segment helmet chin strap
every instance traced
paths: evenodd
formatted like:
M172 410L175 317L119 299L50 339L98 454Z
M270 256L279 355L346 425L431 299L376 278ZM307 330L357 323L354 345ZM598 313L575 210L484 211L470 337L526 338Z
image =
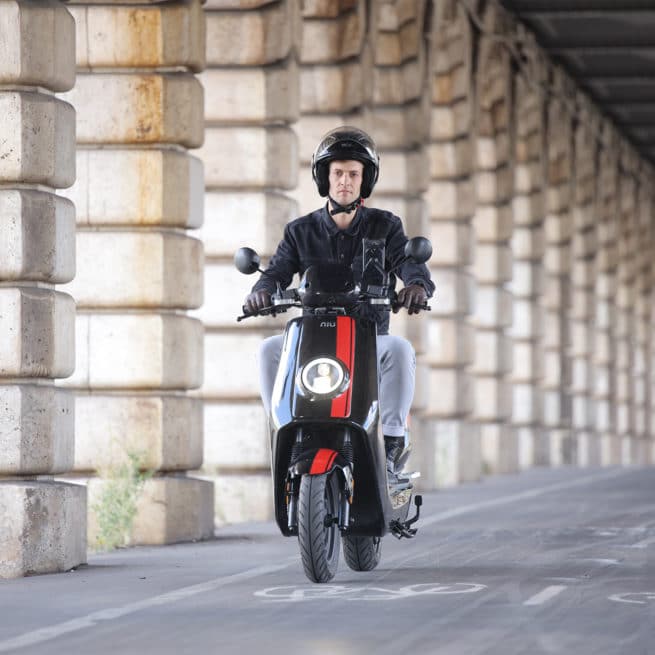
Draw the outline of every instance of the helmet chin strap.
M340 204L336 201L329 195L328 196L330 203L335 208L329 211L331 216L340 213L350 213L356 209L362 204L362 200L361 196L351 203L345 206Z

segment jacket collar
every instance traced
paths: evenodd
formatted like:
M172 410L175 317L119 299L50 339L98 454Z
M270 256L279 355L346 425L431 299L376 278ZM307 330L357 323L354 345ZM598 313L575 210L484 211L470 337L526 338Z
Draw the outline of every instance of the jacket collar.
M352 221L348 227L344 230L340 230L330 215L328 209L328 202L320 211L320 219L330 235L333 236L343 232L351 236L357 233L360 229L364 214L366 210L363 205L358 208Z

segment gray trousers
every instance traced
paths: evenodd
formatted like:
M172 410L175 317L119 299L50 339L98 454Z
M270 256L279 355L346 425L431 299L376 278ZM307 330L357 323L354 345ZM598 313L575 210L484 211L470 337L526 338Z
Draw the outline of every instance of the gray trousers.
M382 429L384 436L401 437L405 435L405 426L414 394L416 361L413 348L407 340L399 336L386 335L377 337L377 347L379 382L379 400ZM267 416L270 412L272 392L276 375L280 360L283 341L282 334L265 339L261 344L259 358L261 397Z

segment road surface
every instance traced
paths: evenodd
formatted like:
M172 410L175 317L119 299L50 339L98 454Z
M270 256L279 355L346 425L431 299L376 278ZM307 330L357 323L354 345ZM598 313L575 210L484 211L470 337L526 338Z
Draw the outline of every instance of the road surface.
M220 529L213 541L157 548L134 548L90 556L88 565L71 572L0 582L0 653L187 654L193 653L338 655L404 653L451 655L517 655L549 653L652 655L655 651L655 469L537 469L424 495L423 517L417 538L410 541L384 537L382 563L373 573L350 572L342 558L337 576L330 584L314 585L304 577L295 539L283 538L272 523L245 524Z

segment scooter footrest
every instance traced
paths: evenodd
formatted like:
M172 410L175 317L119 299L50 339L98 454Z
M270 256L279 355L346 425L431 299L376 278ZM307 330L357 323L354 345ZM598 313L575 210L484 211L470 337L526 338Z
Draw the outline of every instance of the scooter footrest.
M397 481L389 483L390 492L393 496L403 491L414 488L411 481L407 479L403 480L399 478Z

